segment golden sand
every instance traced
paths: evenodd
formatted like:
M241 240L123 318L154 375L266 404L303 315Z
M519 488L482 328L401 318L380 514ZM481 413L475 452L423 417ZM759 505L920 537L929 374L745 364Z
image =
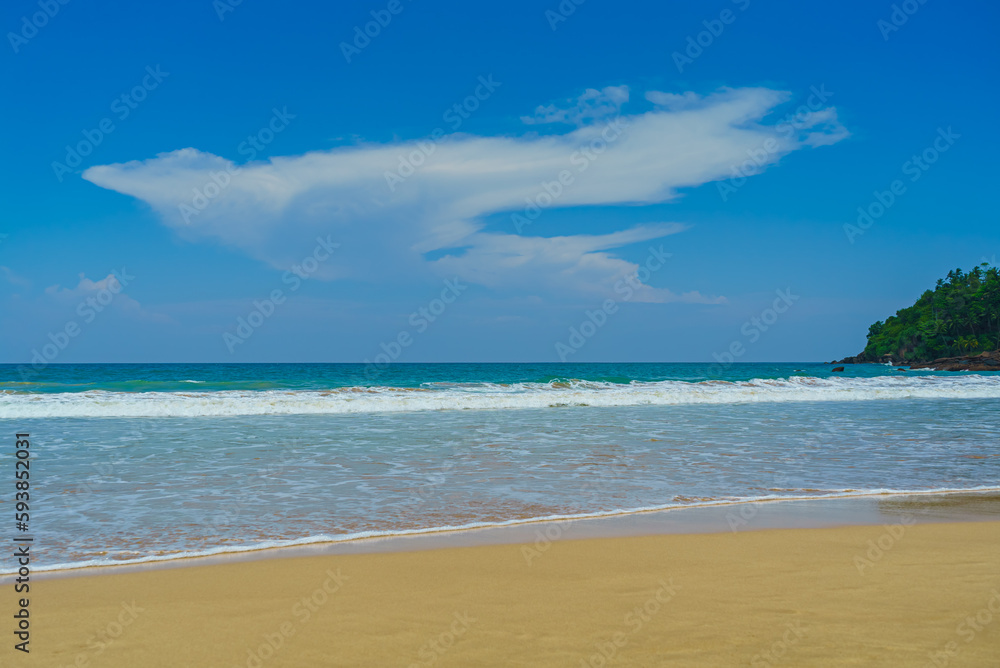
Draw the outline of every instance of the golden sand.
M875 526L577 540L441 549L413 552L273 559L39 581L32 584L30 659L5 648L2 663L37 666L574 666L996 666L1000 660L1000 521L887 527Z

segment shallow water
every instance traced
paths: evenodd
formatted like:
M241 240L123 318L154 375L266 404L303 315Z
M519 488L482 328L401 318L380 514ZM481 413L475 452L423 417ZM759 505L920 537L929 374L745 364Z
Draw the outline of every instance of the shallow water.
M858 366L850 377L832 376L824 365L738 365L729 378L704 381L695 365L493 365L435 365L423 384L337 390L362 370L273 369L259 376L293 377L265 390L221 389L224 371L214 367L150 368L144 376L117 365L110 372L91 366L89 381L74 391L52 391L78 382L87 370L77 367L47 376L45 390L0 393L0 416L8 432L29 431L32 438L32 528L40 567L112 563L439 528L733 501L903 491L984 489L1000 486L1000 377L975 374L900 374L884 367ZM163 384L199 379L220 389L178 393ZM161 384L155 391L120 391L127 375ZM574 366L575 376L532 376L538 367ZM249 376L258 365L243 365L237 375Z

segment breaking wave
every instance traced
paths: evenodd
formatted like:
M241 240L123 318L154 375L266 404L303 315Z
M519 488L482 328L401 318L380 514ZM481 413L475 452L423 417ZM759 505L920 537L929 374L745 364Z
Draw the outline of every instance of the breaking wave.
M427 383L418 388L374 387L352 387L323 390L231 390L207 392L119 392L99 390L81 392L40 394L11 391L0 392L0 418L109 417L174 417L378 413L418 411L540 409L573 406L609 407L796 402L873 401L903 399L959 399L1000 398L1000 376L965 375L957 377L922 376L914 377L835 378L795 377L780 379L757 379L739 382L717 381L692 382L674 381L615 383L573 380L544 383Z

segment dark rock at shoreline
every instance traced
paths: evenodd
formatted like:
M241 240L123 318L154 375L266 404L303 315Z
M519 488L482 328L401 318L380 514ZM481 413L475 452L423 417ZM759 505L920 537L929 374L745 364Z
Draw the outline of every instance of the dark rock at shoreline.
M831 364L853 364L876 363L870 360L862 359L861 355L856 356L850 356L840 360L835 360L829 363ZM892 357L888 355L883 357L880 363L893 363Z
M844 366L839 366L832 369L831 372L843 372L844 370Z
M1000 350L985 352L977 355L947 358L941 358L927 363L915 363L910 365L910 369L929 369L947 371L1000 371Z
M922 361L914 362L903 359L894 358L891 354L884 355L878 362L867 360L862 360L860 356L851 356L838 361L834 361L829 364L849 364L878 363L899 366L906 365L911 369L928 369L948 371L1000 371L1000 350L972 355L937 359L932 361ZM896 369L900 371L905 371L905 369Z

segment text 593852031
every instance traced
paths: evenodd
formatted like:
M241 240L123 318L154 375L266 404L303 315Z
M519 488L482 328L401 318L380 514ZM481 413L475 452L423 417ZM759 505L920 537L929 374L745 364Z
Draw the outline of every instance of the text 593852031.
M19 432L16 436L15 461L15 518L14 555L17 565L17 576L14 581L14 588L17 595L17 611L14 616L16 626L14 634L18 641L14 646L16 650L29 653L30 630L29 599L25 596L29 591L30 567L30 545L33 539L28 535L30 516L30 447L29 434Z

